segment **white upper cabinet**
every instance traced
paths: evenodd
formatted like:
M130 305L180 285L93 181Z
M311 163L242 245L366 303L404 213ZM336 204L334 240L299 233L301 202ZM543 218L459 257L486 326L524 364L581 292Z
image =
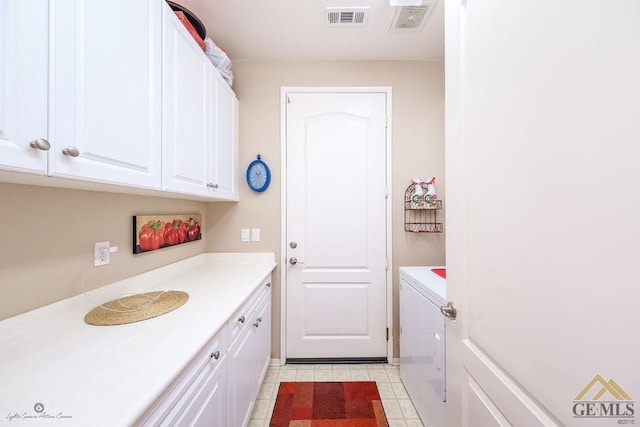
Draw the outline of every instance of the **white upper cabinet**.
M47 117L48 15L47 0L1 0L0 5L0 169L42 174L47 173ZM32 141L35 147L29 146Z
M212 104L211 94L212 90L212 65L188 32L169 7L165 5L163 9L163 35L164 51L162 63L163 79L163 140L163 176L162 185L164 190L208 196L210 192L210 176L212 128L211 114Z
M238 101L234 93L228 85L216 71L214 80L215 90L215 111L213 148L214 152L213 159L212 181L214 185L214 197L230 200L238 200Z
M113 0L108 2L84 0L0 0L0 180L74 188L143 193L209 200L238 200L238 102L233 92L164 0Z
M238 200L237 177L238 125L238 104L236 96L169 7L165 6L163 12L163 133L163 190L179 192L223 200Z
M160 188L161 176L160 168L161 71L161 2L154 0L137 1L115 0L107 2L79 0L51 2L52 18L50 72L50 141L52 145L49 171L50 175L70 177L150 188Z

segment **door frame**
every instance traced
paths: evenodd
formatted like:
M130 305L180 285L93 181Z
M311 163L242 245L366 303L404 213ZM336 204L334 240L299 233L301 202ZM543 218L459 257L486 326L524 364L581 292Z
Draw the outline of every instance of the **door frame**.
M387 351L387 359L389 364L394 364L393 353L394 336L393 331L393 306L392 223L392 127L392 88L387 86L379 87L281 87L281 133L281 235L280 258L281 271L280 290L280 366L285 365L286 361L287 290L288 283L287 256L287 193L286 189L287 179L287 93L384 93L386 100L386 113L387 113L385 154L386 158L385 176L386 182L386 256L387 260L386 279L386 321L388 330Z

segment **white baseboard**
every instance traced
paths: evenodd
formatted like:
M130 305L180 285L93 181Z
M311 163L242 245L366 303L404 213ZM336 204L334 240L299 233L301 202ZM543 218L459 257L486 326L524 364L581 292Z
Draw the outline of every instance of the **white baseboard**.
M272 358L270 362L270 366L275 367L277 367L282 366L281 359L277 358Z

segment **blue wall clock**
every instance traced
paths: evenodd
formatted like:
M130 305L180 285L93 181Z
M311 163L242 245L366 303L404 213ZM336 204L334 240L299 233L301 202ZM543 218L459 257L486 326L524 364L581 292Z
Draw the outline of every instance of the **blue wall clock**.
M261 159L261 155L257 154L257 159L250 163L247 169L246 178L248 186L255 192L263 192L268 188L271 178L271 173L267 164Z

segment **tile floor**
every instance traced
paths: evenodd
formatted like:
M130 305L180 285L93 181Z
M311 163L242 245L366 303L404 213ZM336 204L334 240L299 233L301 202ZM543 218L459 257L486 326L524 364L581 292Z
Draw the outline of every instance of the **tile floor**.
M376 381L383 405L390 427L424 427L400 379L399 372L399 366L384 364L322 364L320 365L287 365L280 367L270 367L267 372L256 402L248 427L268 427L280 382L286 381Z

